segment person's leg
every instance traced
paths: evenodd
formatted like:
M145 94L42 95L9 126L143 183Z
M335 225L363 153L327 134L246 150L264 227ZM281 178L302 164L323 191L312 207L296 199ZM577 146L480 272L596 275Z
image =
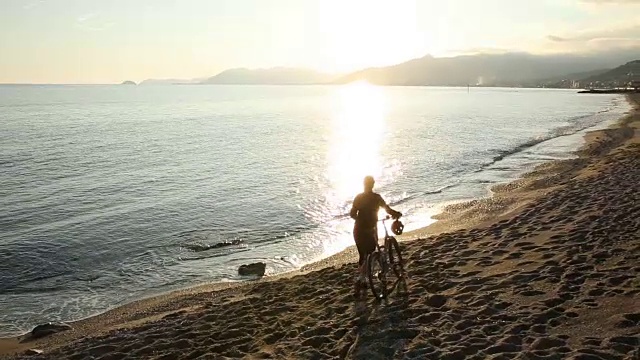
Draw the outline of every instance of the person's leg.
M360 241L360 250L362 261L360 268L360 276L362 282L366 282L366 266L367 266L366 262L368 255L374 252L376 248L376 241L375 232L371 231L367 231L366 233L361 234Z
M366 260L369 253L369 248L367 245L367 234L360 230L354 227L354 238L359 255L358 267L357 276L357 282L362 283L366 282Z

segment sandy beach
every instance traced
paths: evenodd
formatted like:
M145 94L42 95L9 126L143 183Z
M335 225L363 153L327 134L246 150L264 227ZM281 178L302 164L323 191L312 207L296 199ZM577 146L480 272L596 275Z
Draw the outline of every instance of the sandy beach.
M44 359L232 359L240 358L315 359L335 358L382 359L640 359L640 95L628 95L635 109L610 129L589 133L577 158L544 164L517 181L496 187L492 197L450 207L438 217L442 220L427 228L406 235L401 245L409 275L407 294L395 293L380 304L370 296L358 301L352 295L356 256L353 248L293 273L248 283L207 285L135 302L94 317L70 324L74 329L35 340L26 336L0 340L0 357ZM41 355L24 355L29 348L43 350Z

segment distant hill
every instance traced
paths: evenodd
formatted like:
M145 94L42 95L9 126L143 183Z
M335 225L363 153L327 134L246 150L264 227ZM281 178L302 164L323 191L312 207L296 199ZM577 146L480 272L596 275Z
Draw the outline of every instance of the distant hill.
M506 53L504 54L485 54L440 58L428 56L387 67L371 68L355 72L338 79L335 83L346 83L358 80L365 80L372 83L382 85L419 85L452 86L480 85L485 86L534 86L545 79L551 79L581 72L598 72L604 69L610 69L622 62L618 58L598 56L593 57L570 55L556 55L546 56L523 53Z
M128 81L124 81L120 84L123 85L135 85L137 84L133 81L127 80Z
M581 82L589 83L593 82L614 83L625 83L631 80L640 80L640 60L634 60L622 65L617 67L611 70L598 74L594 74L591 76L585 77Z
M268 69L253 69L239 68L226 70L201 82L203 84L263 84L286 85L317 84L327 83L332 80L332 76L307 69L277 67Z
M599 75L605 73L611 69L599 69L591 71L574 73L551 77L529 83L524 85L531 87L561 88L582 88L582 80L588 77Z
M436 58L429 55L391 66L365 69L337 77L308 69L281 67L262 69L237 68L226 70L214 76L196 79L146 79L139 85L176 84L264 84L289 85L324 84L341 84L362 80L381 85L483 86L530 87L570 87L582 85L585 80L596 81L602 77L619 77L631 70L640 75L638 60L629 62L621 70L615 67L636 57L637 53L629 51L609 52L587 55L535 55L524 53L483 54Z
M564 80L575 80L577 81L582 80L588 77L599 75L611 70L612 69L597 69L597 70L582 72L573 73L557 76L552 77L540 80L537 82L544 84L544 83L548 84L552 84Z
M204 79L201 78L197 78L199 79L147 79L141 82L140 85L165 85L186 84L195 84L200 82Z

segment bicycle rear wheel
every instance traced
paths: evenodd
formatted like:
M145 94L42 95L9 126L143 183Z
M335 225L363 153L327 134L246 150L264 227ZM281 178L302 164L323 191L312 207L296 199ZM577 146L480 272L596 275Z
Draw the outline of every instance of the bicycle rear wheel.
M367 259L367 271L370 288L374 297L377 299L382 299L387 296L386 281L386 276L380 253L376 251L376 252L370 254Z
M400 249L398 241L394 237L390 237L388 247L390 267L391 267L393 272L397 278L402 278L405 274L404 263Z

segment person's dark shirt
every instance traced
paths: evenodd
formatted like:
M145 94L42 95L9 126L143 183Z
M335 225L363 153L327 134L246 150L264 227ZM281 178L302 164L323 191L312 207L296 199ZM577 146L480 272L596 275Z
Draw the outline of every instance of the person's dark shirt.
M387 207L386 203L379 194L372 192L364 192L357 195L354 199L350 215L355 221L355 227L362 229L371 229L375 227L378 220L378 212L381 207Z

